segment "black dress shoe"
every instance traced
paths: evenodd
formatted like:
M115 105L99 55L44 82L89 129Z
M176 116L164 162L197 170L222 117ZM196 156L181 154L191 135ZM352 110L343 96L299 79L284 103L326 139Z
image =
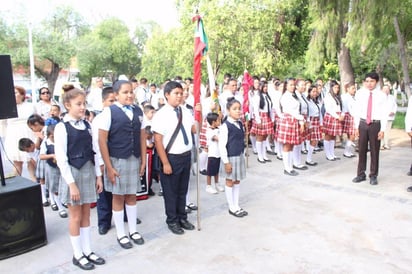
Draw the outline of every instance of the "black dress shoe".
M412 192L412 186L411 186L407 188L407 192Z
M263 160L257 159L258 162L263 164L266 163L265 160Z
M207 175L207 171L205 170L201 170L199 173L202 175Z
M373 185L377 185L378 184L377 177L373 176L374 177L370 177L370 184Z
M192 210L196 211L198 208L195 204L191 203L190 203L187 205L185 206L187 207L191 210Z
M96 265L101 265L105 264L105 260L102 258L98 256L93 252L90 253L90 254L86 256L84 253L84 255L89 261Z
M94 269L95 266L90 262L89 261L85 256L83 256L78 259L76 259L73 255L73 257L72 261L74 265L79 267L80 268L84 270L90 270Z
M326 160L331 161L335 161L337 159L333 158L327 158L326 156Z
M351 181L354 183L359 183L366 180L366 176L357 176Z
M264 159L265 162L273 162L269 159Z
M293 170L289 172L286 170L284 170L284 174L291 176L297 176L299 173L294 170Z
M272 151L267 151L267 154L272 155L276 155L276 153Z
M276 157L277 159L282 161L283 159L283 157L282 156L278 156Z
M109 229L110 228L108 228L104 226L100 226L98 229L98 231L100 235L104 235L107 234L107 233Z
M142 221L138 218L136 216L136 224L141 224Z
M245 216L247 216L243 214L241 210L238 210L234 212L229 209L228 211L230 212L228 213L236 217L240 218Z
M409 176L412 176L412 170L411 170L407 172L408 177Z
M308 168L308 167L303 165L297 166L293 165L293 168L300 170L307 170Z
M196 227L187 220L180 220L180 224L181 228L185 229L186 230L194 230L195 228Z
M308 162L310 161L305 161L306 164L310 166L315 166L319 163L312 161Z
M144 240L141 235L137 232L133 232L135 233L129 234L130 239L131 239L135 244L140 245L144 244Z
M353 154L348 155L344 154L343 153L343 157L350 158L352 158L356 156Z
M120 246L125 249L129 249L132 248L133 245L132 244L127 236L123 236L122 238L118 239L117 240ZM124 239L128 239L128 241L124 243L123 243L120 241Z
M171 232L175 234L180 235L184 234L184 231L178 223L170 223L172 224L168 224L168 227Z
M50 202L48 201L47 201L43 203L43 207L47 207L50 206Z

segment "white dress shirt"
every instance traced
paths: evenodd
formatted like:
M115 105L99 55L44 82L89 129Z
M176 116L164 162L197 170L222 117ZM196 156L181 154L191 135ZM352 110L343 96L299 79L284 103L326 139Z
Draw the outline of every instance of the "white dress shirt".
M285 91L281 97L280 102L281 107L284 114L288 114L300 121L303 121L304 119L303 115L300 114L300 102L298 99L294 98L291 92L287 91Z
M370 92L372 92L372 120L380 120L381 127L380 131L385 131L386 127L388 112L387 114L386 99L386 95L381 91L379 87L376 87L374 90L370 91L364 88L358 90L355 96L355 117L354 115L355 128L358 128L359 126L360 119L366 119L367 115L367 109Z

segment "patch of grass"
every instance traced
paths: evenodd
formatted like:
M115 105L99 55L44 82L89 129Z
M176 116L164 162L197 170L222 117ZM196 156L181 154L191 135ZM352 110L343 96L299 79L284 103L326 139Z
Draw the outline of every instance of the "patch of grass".
M406 113L402 112L397 112L395 116L395 118L392 125L392 128L403 129L405 129L405 123L404 125L405 117Z

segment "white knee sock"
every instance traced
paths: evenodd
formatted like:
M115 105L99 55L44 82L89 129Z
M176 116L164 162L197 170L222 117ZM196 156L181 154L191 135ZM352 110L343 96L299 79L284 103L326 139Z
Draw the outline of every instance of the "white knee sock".
M326 140L324 140L324 150L327 158L330 159L334 156L332 156L330 155L330 151L329 144L330 146L330 141Z
M256 150L258 155L258 159L261 161L263 161L262 148L262 142L260 141L256 141Z
M59 209L59 210L63 210L64 208L60 200L59 196L53 193L52 195L49 195L54 197L54 200Z
M277 144L278 150L277 155L280 157L282 157L283 153L283 144L278 142L276 142Z
M289 167L290 171L293 170L293 151L289 151L291 152L288 152L288 159Z
M74 256L77 260L78 259L83 256L82 248L82 244L81 240L80 235L76 236L70 236L70 239L73 250Z
M291 155L290 156L290 152L283 152L283 159L284 169L288 172L289 172L293 169L289 166L289 159Z
M272 151L272 149L270 145L269 139L269 135L264 142L265 144L265 149L266 147L265 152L268 151Z
M234 206L233 195L233 187L228 187L230 186L225 185L225 190L226 198L228 203L229 209L233 212L237 211L236 210Z
M354 154L352 152L352 142L349 140L347 140L345 147L345 149L344 154L349 156L350 155Z
M54 193L50 192L49 195L50 203L53 204L51 205L56 204L56 197Z
M41 189L42 201L44 204L47 200L46 195L46 188L45 184L39 184L41 185Z
M309 145L308 147L307 162L312 162L312 157L314 149L314 146Z
M126 203L125 207L128 220L129 233L132 234L137 231L136 228L136 223L137 211L136 204L134 205L127 205Z
M199 154L199 167L200 171L208 169L207 168L208 155L207 152L203 151Z
M293 157L292 155L293 162L292 160L293 165L298 166L302 165L301 164L301 155L302 145L295 145L293 148L292 153Z
M90 233L90 226L86 227L80 227L80 237L81 241L82 249L83 254L88 255L92 252L91 248Z
M124 227L124 220L123 222L124 216L124 210L116 211L113 210L112 212L112 216L116 229L117 234L117 238L119 239L126 235ZM133 221L136 222L136 220Z
M255 152L257 150L256 143L256 136L254 135L250 135L249 137L251 142L253 151Z
M335 158L336 157L334 153L335 149L335 140L331 140L329 141L330 143L329 142L330 153L331 157Z
M232 189L233 195L233 203L236 210L239 210L240 209L239 202L240 186L240 184L234 184Z

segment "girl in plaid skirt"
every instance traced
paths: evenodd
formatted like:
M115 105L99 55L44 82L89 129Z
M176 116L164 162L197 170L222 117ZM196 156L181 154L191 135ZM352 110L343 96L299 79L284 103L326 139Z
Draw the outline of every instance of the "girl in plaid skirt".
M346 92L342 97L342 112L344 113L343 130L342 132L347 134L348 139L346 142L344 151L343 156L347 158L352 158L356 156L353 153L353 149L355 137L354 114L355 95L356 91L355 85L354 81L349 83L345 84L345 88Z
M325 107L325 114L323 124L323 132L325 133L324 142L324 148L327 160L331 161L340 160L340 158L335 156L334 149L336 136L340 136L342 133L342 127L344 118L344 114L342 112L342 103L340 95L340 86L338 82L332 79L330 86L330 90L325 97L324 103Z
M283 154L284 174L292 176L299 175L293 168L293 160L292 153L294 145L297 145L301 143L300 135L304 132L304 117L300 113L300 103L295 93L295 78L290 78L285 80L283 94L280 100L280 104L283 114L279 122L278 131L278 141L283 144Z
M254 117L254 122L251 129L251 134L256 135L256 146L258 157L258 162L263 163L272 161L267 158L266 151L266 147L265 143L268 136L274 133L274 125L272 119L272 109L273 105L270 97L268 94L268 84L266 81L262 81L258 92L253 98L252 105L253 103Z
M98 164L94 166L93 162L94 158L91 129L90 125L84 118L86 107L86 95L84 91L77 89L72 89L63 94L63 103L68 112L64 117L62 122L58 123L55 128L54 136L55 146L55 153L57 164L61 172L62 181L59 185L59 193L62 203L67 203L69 211L69 233L74 255L72 259L73 264L85 270L93 269L95 264L100 265L105 263L105 260L97 255L91 250L90 227L90 203L96 202L97 195L96 192L101 192L103 188L100 168Z
M320 128L323 122L321 111L321 105L318 100L319 94L318 89L317 91L317 86L313 85L309 87L307 99L308 99L309 105L308 115L310 120L309 123L309 137L308 137L310 144L308 147L308 152L306 162L307 165L312 166L318 165L316 161L315 163L312 159L313 152L318 142L318 141L322 139L322 134Z

